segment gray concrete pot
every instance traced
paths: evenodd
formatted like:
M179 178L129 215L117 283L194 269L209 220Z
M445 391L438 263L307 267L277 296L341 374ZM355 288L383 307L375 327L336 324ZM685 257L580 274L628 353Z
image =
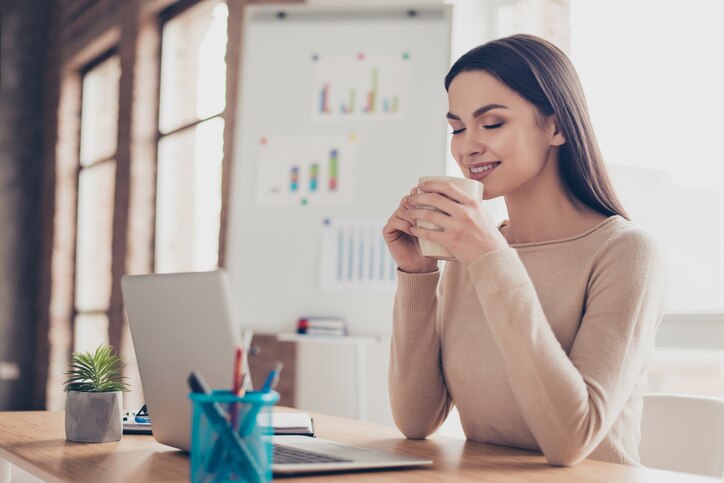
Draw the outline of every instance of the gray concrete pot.
M67 439L74 442L95 443L117 441L121 439L122 433L122 401L121 392L79 392L71 391L67 393L65 413L65 430Z

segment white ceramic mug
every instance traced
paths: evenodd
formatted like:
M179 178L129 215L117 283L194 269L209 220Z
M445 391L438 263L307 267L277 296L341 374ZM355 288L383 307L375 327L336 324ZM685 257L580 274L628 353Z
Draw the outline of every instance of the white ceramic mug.
M477 181L465 178L442 176L425 176L419 178L419 184L428 181L448 181L452 183L464 192L469 196L478 200L482 200L483 196L483 184ZM453 254L443 246L424 239L418 238L421 254L426 257L439 260L457 261ZM417 226L438 231L443 231L441 226L423 220L417 220ZM432 206L420 205L419 208L436 210Z

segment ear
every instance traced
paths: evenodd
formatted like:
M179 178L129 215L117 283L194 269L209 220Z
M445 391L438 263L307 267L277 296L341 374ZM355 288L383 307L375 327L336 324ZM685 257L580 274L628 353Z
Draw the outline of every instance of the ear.
M565 144L566 142L565 136L560 128L560 125L556 114L550 114L546 119L546 125L547 131L550 135L550 145L555 146L559 146Z

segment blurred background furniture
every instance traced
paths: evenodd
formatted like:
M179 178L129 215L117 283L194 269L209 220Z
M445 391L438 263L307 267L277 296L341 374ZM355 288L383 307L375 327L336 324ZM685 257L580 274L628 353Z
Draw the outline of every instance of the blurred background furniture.
M640 456L642 464L648 467L720 477L724 476L724 399L667 394L645 394L641 429L642 433Z

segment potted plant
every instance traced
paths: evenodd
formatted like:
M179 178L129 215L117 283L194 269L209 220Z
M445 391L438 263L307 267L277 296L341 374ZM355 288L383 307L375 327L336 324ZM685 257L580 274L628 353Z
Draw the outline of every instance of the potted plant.
M110 345L100 345L94 353L88 352L84 353L74 352L71 357L69 370L65 373L68 377L64 389L67 394L65 412L65 426L66 438L71 441L100 443L120 440L122 433L122 392L128 391L128 385L123 382L122 370L125 365Z

